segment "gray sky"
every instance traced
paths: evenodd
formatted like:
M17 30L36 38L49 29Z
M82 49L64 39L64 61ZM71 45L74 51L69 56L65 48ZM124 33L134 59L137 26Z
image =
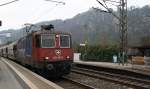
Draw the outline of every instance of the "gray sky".
M44 0L19 0L19 1L5 6L1 6L0 9L0 20L4 21L3 22L3 26L1 28L0 26L0 30L6 30L10 28L17 29L23 27L23 24L26 23L36 23L42 21L46 21L50 20L61 19L65 20L66 19L71 18L74 16L78 14L86 11L93 6L102 8L101 7L96 1L97 0L56 0L58 1L62 1L66 3L65 5L60 5L62 4L56 5L56 3L52 3ZM141 7L145 5L150 5L150 0L128 0L128 6L137 6ZM13 1L11 0L0 0L0 4L2 4L9 1Z

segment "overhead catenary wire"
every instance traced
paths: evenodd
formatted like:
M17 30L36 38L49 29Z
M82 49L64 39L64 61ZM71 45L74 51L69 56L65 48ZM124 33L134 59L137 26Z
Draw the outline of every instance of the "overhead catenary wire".
M65 5L65 2L59 1L50 0L46 0L44 1L48 1L61 4Z
M105 0L105 2L107 2L110 1L108 2L120 3L119 1L111 0Z
M103 0L103 3L100 2L99 0L96 0L100 5L103 6L107 11L102 11L101 9L100 11L112 14L114 17L116 17L118 20L120 20L120 17L119 17L108 8L107 4L105 3L106 1ZM99 10L98 8L96 10ZM104 3L104 4L103 3ZM94 9L95 9L95 8Z
M56 3L54 6L49 9L45 10L46 11L40 12L42 13L37 16L39 17L37 17L32 21L37 21L38 20L46 15L47 15L51 12L60 4L65 5L65 2L58 1L50 0L46 0L44 1L48 1ZM44 12L44 16L43 14ZM46 13L46 14L45 15L45 13Z
M102 0L103 2L104 3L100 2L102 1L96 0L100 5L104 7L107 11L104 11L100 9L101 10L100 11L108 13L110 13L114 16L119 20L119 29L121 34L120 35L120 40L121 38L120 45L120 55L121 53L120 61L121 59L124 65L125 60L125 56L128 56L126 55L127 53L127 47L128 43L126 42L128 42L127 33L128 28L127 27L127 0L122 0L118 1L120 2L118 6L119 10L119 16L112 12L108 7L106 3L108 1L113 1L111 0ZM98 10L99 10L99 9L95 9ZM116 3L118 3L117 1Z
M1 6L7 5L13 3L17 1L20 1L18 0L14 0L9 2L1 4L0 5Z
M45 10L42 12L41 11L41 15L40 13L36 18L31 21L31 22L34 21L34 22L40 19L41 18L42 18L46 15L47 15L55 9L58 5L56 3L56 5L49 9ZM43 13L44 13L44 14L43 15ZM33 18L33 17L32 16L32 18Z

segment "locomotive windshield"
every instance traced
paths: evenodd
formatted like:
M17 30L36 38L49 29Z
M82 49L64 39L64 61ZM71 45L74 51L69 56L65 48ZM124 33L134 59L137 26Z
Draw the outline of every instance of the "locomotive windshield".
M44 48L50 48L55 46L55 35L51 34L42 34L41 37L41 47Z
M70 46L70 36L68 35L60 35L60 46L65 48L69 48Z
M40 35L36 35L36 47L43 48L53 48L56 46L55 39L56 41L55 37L56 39L55 34L42 34ZM70 48L71 46L71 40L70 35L65 35L61 34L60 36L59 34L59 44L61 48Z

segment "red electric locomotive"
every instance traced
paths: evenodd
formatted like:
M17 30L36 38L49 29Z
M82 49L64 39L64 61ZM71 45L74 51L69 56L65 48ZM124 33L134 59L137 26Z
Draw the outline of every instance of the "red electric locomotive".
M11 44L11 47L15 47L11 49L13 49L14 55L16 59L15 60L26 66L32 67L34 69L38 70L39 72L46 73L46 75L51 76L62 76L62 75L70 73L71 63L72 65L73 59L73 52L72 45L71 34L67 33L60 32L56 32L52 30L51 31L51 26L43 26L42 25L41 30L32 32L30 33L26 36L17 41L13 46ZM8 48L9 50L9 45Z

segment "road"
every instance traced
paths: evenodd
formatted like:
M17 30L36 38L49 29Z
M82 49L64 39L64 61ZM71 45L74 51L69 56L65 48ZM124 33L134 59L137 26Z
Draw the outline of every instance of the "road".
M23 88L20 83L19 83L15 77L12 72L4 62L0 59L0 89L23 89Z

